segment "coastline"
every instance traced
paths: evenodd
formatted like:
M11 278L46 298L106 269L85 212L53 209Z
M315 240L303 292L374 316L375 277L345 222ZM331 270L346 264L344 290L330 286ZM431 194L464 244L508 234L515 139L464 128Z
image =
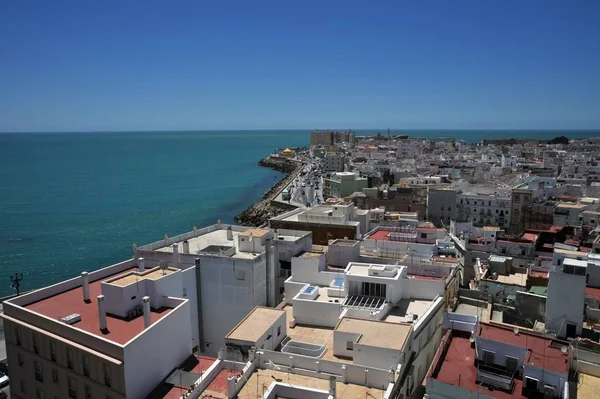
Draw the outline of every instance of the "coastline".
M297 175L301 171L305 164L302 162L280 157L269 156L260 160L257 165L262 167L266 167L287 174L276 183L263 195L259 201L251 205L245 210L234 218L237 223L243 226L256 227L262 226L268 223L269 218L276 216L290 210L296 209L296 206L273 201L277 196Z

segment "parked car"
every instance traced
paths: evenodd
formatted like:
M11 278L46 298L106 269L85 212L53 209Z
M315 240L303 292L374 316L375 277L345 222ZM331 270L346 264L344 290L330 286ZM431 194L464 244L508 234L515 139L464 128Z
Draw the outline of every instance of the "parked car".
M9 385L9 377L4 372L0 372L0 387L3 387Z

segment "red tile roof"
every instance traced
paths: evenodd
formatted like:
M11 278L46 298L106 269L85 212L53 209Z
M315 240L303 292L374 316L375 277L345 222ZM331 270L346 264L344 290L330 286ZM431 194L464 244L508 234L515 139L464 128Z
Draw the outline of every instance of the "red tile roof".
M103 333L99 327L99 315L96 297L101 294L101 282L120 275L128 273L138 269L133 268L90 283L89 287L91 302L86 304L83 300L82 290L81 286L24 306L29 310L56 320L74 313L81 314L81 321L70 326L104 338L122 345L126 343L144 330L143 315L127 320L107 315L107 334ZM172 309L161 309L151 312L151 320L153 324L169 313Z

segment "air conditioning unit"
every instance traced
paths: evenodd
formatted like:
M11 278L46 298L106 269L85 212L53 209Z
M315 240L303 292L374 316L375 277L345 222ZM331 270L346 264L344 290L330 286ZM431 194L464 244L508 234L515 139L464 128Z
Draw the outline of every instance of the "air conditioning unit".
M81 321L81 315L77 313L74 313L62 318L61 317L61 321L66 324L71 325L77 322Z
M135 309L128 311L128 318L135 318L137 315L137 313Z

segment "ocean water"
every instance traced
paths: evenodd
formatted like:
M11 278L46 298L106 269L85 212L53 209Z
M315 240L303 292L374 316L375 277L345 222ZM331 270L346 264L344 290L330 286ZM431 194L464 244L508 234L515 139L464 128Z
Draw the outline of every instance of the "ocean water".
M260 198L282 174L256 165L259 160L277 148L309 145L309 130L292 131L144 132L109 133L54 133L0 134L0 296L12 294L9 277L16 272L23 273L22 290L37 288L76 276L82 271L91 271L128 258L132 255L132 243L140 245L161 239L167 234L171 236L221 220L230 223L235 215ZM563 134L572 137L590 137L600 135L598 131L573 132L493 131L409 131L393 130L392 135L401 133L422 137L450 137L471 142L486 138L551 138ZM356 131L361 135L388 131L383 129Z

